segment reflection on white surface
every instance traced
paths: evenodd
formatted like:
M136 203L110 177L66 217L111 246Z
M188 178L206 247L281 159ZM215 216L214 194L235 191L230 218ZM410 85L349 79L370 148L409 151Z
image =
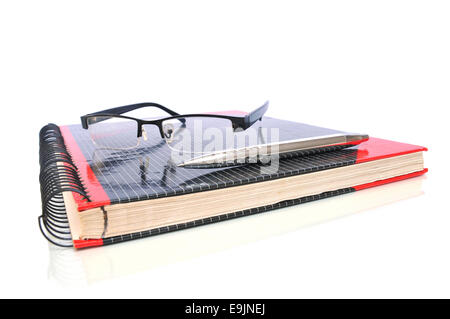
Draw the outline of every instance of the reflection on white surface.
M184 230L109 246L88 249L84 250L66 249L50 245L49 277L64 285L81 285L147 270L155 267L172 263L223 250L276 235L291 232L306 227L374 208L391 203L423 194L422 183L426 177L422 176L406 180L317 201L275 210L264 213Z

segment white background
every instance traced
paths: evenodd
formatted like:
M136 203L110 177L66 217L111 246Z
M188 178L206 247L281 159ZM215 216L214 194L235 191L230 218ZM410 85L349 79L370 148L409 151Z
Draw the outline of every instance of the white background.
M0 297L435 297L450 297L450 212L448 201L450 70L450 9L447 1L392 1L159 1L2 1L0 5L0 70L1 148ZM40 213L38 130L48 122L63 124L78 123L80 115L105 108L145 101L159 102L182 113L235 109L249 111L267 99L271 102L267 115L426 146L430 149L424 160L431 171L421 180L421 195L410 197L412 184L405 182L391 190L388 186L301 206L270 214L223 223L119 245L82 251L56 250L49 246L38 230L37 217ZM338 210L339 202L345 207L332 218L325 216ZM394 203L385 204L386 196L392 196ZM267 222L277 231L267 231Z

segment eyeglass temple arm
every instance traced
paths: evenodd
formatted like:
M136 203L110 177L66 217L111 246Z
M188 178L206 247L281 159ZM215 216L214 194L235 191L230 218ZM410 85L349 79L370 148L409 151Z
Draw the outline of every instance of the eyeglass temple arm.
M113 108L97 112L91 114L89 115L103 113L114 114L118 115L135 110L140 108L147 107L155 107L160 109L163 110L169 114L173 116L175 116L179 115L179 114L173 111L162 105L156 103L148 102L143 102L145 103L140 103L134 104L118 107Z
M140 103L123 106L113 108L100 111L86 115L81 117L82 126L86 129L88 125L87 124L87 117L99 114L105 114L118 115L135 110L140 108L147 107L155 107L160 109L164 111L173 116L178 116L179 114L162 105L156 103L150 102L142 102L144 103ZM101 119L98 120L101 121Z
M269 101L266 101L262 106L256 109L248 114L244 117L244 127L242 128L246 129L253 125L253 124L259 120L261 120L263 116L266 112L268 108L269 104Z

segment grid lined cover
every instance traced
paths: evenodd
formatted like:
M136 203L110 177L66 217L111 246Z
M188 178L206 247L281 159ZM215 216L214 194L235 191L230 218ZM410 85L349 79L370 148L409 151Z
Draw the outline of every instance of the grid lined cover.
M73 154L75 148L80 148L82 155L82 159L75 157L74 161L82 172L82 180L91 199L95 203L95 194L90 188L98 182L106 193L110 204L123 203L184 194L246 184L301 174L348 165L355 163L357 150L353 148L338 150L343 147L326 148L316 151L291 153L280 160L278 170L270 171L267 166L260 164L250 164L232 167L212 168L190 168L178 167L172 162L169 148L161 138L156 128L146 128L148 139L135 148L127 150L114 150L97 148L91 140L87 130L82 129L79 124L66 127L77 144L67 143L68 139L64 135L69 153ZM262 125L269 128L276 127L280 129L280 140L288 140L334 134L343 132L303 124L269 118L263 118ZM92 170L91 175L82 170Z

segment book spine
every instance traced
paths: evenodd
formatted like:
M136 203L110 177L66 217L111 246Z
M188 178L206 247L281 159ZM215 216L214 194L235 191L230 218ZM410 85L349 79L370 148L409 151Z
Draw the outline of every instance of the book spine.
M40 148L39 152L40 172L39 178L40 184L42 207L42 214L38 218L39 227L44 237L53 244L64 247L72 247L73 245L63 197L63 192L73 192L78 193L85 201L91 201L85 190L85 188L78 175L78 170L71 157L65 145L63 137L58 126L54 124L48 124L41 129L39 135Z

